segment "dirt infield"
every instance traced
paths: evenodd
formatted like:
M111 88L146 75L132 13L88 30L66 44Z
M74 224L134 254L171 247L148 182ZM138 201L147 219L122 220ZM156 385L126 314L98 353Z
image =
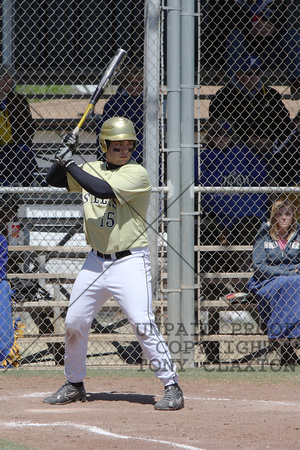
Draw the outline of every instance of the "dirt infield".
M160 384L149 371L139 373L130 371L125 375L119 376L117 370L112 370L101 377L101 372L89 374L85 381L88 398L86 403L77 403L61 406L53 406L42 403L43 398L57 389L64 381L61 371L53 375L27 371L25 376L18 372L0 373L1 419L0 417L1 439L20 444L32 449L92 449L96 448L115 449L166 449L170 448L193 449L290 449L299 448L300 436L300 368L296 368L294 373L278 375L273 383L271 374L250 377L240 374L218 377L214 374L204 373L199 377L199 369L193 369L181 377L181 383L185 396L185 408L175 412L154 411L153 404L162 396L162 388Z

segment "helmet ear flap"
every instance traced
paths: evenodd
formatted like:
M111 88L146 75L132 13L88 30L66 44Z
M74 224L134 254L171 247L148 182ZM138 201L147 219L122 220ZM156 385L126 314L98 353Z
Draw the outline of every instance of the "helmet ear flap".
M100 139L100 141L99 139L101 149L103 153L106 153L107 151L108 145L108 141Z

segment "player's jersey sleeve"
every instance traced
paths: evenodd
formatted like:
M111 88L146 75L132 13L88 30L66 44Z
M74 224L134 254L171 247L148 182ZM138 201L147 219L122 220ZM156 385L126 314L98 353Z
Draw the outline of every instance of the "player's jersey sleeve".
M103 170L103 163L96 162L94 163L87 163L80 167L91 175L98 177L108 183L116 194L116 197L121 204L128 202L138 196L151 190L151 184L148 173L143 167L138 164L130 162L116 170L110 171ZM69 189L70 192L82 192L82 186L67 172L67 177Z
M136 197L141 195L151 190L151 185L149 177L147 171L141 166L137 164L129 164L124 166L118 170L108 173L108 178L105 180L108 182L115 193L118 200L121 205L126 202L130 202L132 200Z

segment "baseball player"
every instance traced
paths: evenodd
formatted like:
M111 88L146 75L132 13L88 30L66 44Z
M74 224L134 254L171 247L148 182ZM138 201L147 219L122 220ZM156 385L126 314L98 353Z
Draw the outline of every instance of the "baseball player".
M47 175L47 182L53 186L66 188L71 192L81 192L84 206L84 226L87 242L92 248L74 284L65 323L65 371L66 383L52 395L44 399L44 403L61 404L86 400L86 393L83 383L86 373L86 359L89 329L94 318L106 301L112 297L116 300L128 319L143 350L152 365L156 375L166 387L162 399L155 404L154 408L158 410L175 410L183 408L184 404L183 392L178 385L178 375L167 346L155 323L155 319L152 310L152 293L149 254L145 221L151 193L151 185L147 170L130 159L137 142L136 134L132 122L126 118L114 117L104 122L99 135L102 150L106 156L106 162L97 161L84 164L80 167L75 164L72 154L76 148L78 143L73 134L66 135L62 145L55 156L55 160Z

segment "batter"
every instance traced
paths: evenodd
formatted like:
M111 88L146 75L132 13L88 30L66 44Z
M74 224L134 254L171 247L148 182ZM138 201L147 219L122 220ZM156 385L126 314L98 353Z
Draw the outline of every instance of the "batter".
M106 162L97 161L87 163L80 167L75 164L72 153L78 145L77 138L70 134L66 136L47 175L47 182L52 186L66 188L71 192L81 192L84 206L84 229L87 241L92 248L74 284L66 317L65 348L65 369L66 383L52 395L44 399L44 403L61 404L87 400L83 380L86 375L86 360L89 330L93 320L106 301L112 297L116 300L129 321L138 340L156 375L165 386L164 397L153 406L158 410L175 410L183 408L184 400L182 391L178 385L178 375L167 346L155 323L155 319L152 310L152 293L148 244L145 220L151 193L151 185L147 170L130 159L137 142L136 134L131 120L119 117L114 117L104 122L99 136L102 150L106 155Z

